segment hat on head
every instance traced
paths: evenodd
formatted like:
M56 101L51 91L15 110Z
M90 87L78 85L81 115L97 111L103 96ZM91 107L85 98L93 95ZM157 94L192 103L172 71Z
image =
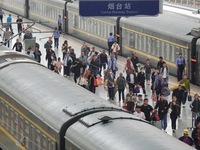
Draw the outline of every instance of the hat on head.
M186 129L184 129L183 132L183 134L189 134L188 130Z

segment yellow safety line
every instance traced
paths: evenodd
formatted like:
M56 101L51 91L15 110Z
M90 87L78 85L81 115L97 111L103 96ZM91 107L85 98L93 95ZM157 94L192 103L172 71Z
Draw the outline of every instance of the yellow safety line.
M133 51L141 55L146 57L148 54L148 58L149 57L155 60L158 60L158 57L152 56L147 53L142 52L139 50L134 49L127 46L124 46L125 48L131 51ZM167 64L168 65L173 66L171 67L176 67L176 65L175 64L165 60L165 61Z
M170 41L166 40L153 36L140 32L136 31L137 30L130 29L123 27L122 28L129 31L134 32L138 34L146 36L157 40L163 41L163 42L171 44L185 49L189 49L187 48L189 47L181 45Z
M0 129L6 136L7 134L7 138L8 136L14 143L18 142L11 134L0 125ZM20 143L17 145L21 150L26 150L25 146L24 148Z
M23 12L24 10L18 7L13 6L7 3L0 2L1 4L6 5L9 7L11 7L20 11Z
M12 108L25 119L31 123L33 125L44 134L53 141L56 142L56 139L53 137L48 133L44 130L38 125L33 121L26 116L19 110L6 100L2 97L0 95L0 99L2 100L8 105Z
M43 16L41 17L47 19L45 20L51 20L49 21L53 22L57 23L57 21ZM40 17L42 16L41 15L31 12L30 14L34 15L35 16Z
M70 27L69 25L69 29L70 28L77 31L88 35L94 37L98 39L100 39L104 41L108 41L106 39L99 36L97 36L86 31L81 30L74 27Z
M96 20L100 22L102 22L106 24L108 24L114 26L116 25L111 23L98 19L93 17L89 17L90 18L94 20ZM79 13L70 11L67 12L80 16L79 15ZM82 17L81 15L80 17ZM85 17L84 16L84 18L85 18ZM88 18L88 17L87 17L87 18Z

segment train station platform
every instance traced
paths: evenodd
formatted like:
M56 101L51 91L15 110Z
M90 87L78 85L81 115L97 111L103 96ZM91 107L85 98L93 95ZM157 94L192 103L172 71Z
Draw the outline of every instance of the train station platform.
M187 127L191 127L192 121L192 114L189 106L190 104L188 101L186 104L186 108L182 108L181 118L177 120L178 127L177 131L173 134L171 127L171 121L168 114L168 122L167 133L177 138L178 138L183 135L182 134L183 129L186 129ZM45 51L44 45L48 39L48 37L51 37L54 30L43 25L35 23L37 24L35 25L34 26L33 31L39 31L37 30L46 31L52 31L52 33L33 33L33 37L36 37L36 42L39 43L40 47L40 51L42 52L41 63L47 67L47 63L45 59L46 53L46 49ZM54 51L56 52L57 57L61 57L62 59L62 54L61 47L64 41L67 40L69 44L75 51L77 57L79 57L81 52L81 47L84 41L82 41L73 37L66 35L61 35L60 39L59 40L59 49ZM96 88L96 94L105 100L109 101L107 95L107 90L106 92L103 86L100 86ZM125 64L126 58L119 56L118 59L118 68L117 77L120 72L124 72L123 71ZM149 102L150 105L154 106L155 104L151 99L151 92L150 85L146 86L147 95ZM175 77L171 76L169 78L169 86L171 87L177 84L178 84L177 80ZM199 93L199 87L191 84L191 94L194 95L195 93ZM116 99L111 101L110 102L120 106L122 107L123 103L118 101L118 94L116 94ZM23 44L23 38L19 38L18 36L12 40L12 44L13 46L18 37ZM94 46L96 47L97 50L103 50L99 47L97 47L94 45L90 45L92 44L88 43L89 48ZM17 29L16 25L13 25L14 32L15 34L17 33ZM12 14L13 22L16 20L16 15ZM167 99L169 103L171 100L171 95L167 97L165 98ZM6 16L4 16L4 21L5 21L9 13L7 12L6 11ZM72 80L73 83L73 77L68 77L70 78L66 78L66 80ZM160 128L160 122L158 122L156 126ZM125 93L129 92L126 88ZM25 19L24 19L23 21L30 21ZM0 40L0 42L2 37L1 35ZM24 54L24 49L23 52Z

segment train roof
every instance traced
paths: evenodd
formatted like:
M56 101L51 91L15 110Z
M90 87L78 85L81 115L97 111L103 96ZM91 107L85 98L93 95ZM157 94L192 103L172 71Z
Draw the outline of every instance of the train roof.
M192 28L197 28L200 26L198 22L192 18L173 13L167 12L165 10L164 14L161 14L157 16L151 17L135 17L123 18L121 19L121 23L124 23L128 25L135 26L151 31L165 35L169 36L170 37L174 37L178 39L179 40L183 40L189 42L191 42L192 36L190 36L186 35L190 32Z
M96 95L82 88L74 83L68 79L64 78L57 74L47 69L39 64L31 63L27 63L23 61L25 63L17 63L9 65L0 70L0 79L1 81L0 88L17 101L24 107L32 112L42 120L50 125L58 131L63 123L68 120L70 115L74 115L82 111L90 105L89 103L93 103L93 107L100 106L104 107L105 105L111 107L117 107L116 105L110 104ZM1 53L4 52L0 52L0 60L1 58ZM22 61L16 59L17 62Z

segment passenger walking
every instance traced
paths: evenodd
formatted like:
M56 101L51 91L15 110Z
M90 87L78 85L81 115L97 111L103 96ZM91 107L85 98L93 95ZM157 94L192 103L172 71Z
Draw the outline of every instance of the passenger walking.
M9 40L11 36L11 31L10 33L9 28L6 28L5 32L4 30L3 38L4 44L6 47L6 44L9 48L10 46L10 40Z
M136 110L133 114L138 117L142 119L146 119L145 116L144 112L141 111L141 107L140 106L136 106Z
M125 100L124 94L124 92L126 85L126 81L123 75L123 73L120 73L119 76L116 81L117 86L118 90L119 97L119 101L121 101L121 94L122 96L123 104Z
M84 52L86 57L88 57L88 53L90 52L90 48L88 47L86 42L83 42L83 45L81 47L81 52Z
M161 68L160 67L160 72L162 75L162 77L165 83L168 83L169 70L166 63L164 61Z
M56 26L52 36L54 39L54 47L58 49L59 44L59 40L60 34L58 30L57 31L57 27Z
M94 86L94 81L96 77L95 77L93 72L91 71L89 76L88 77L88 85L89 91L90 91L94 93L95 93L96 89L95 84Z
M135 72L133 71L135 70L129 70L129 74L127 74L126 79L126 80L128 84L129 89L133 89L134 91L135 87L135 86L137 82L137 77Z
M178 114L178 118L180 118L181 110L181 104L183 100L184 96L184 91L182 86L180 85L179 84L178 88L173 90L172 97L175 96L177 99L177 105L179 105L180 106L178 112L177 116Z
M83 88L87 88L88 83L87 82L85 77L84 74L81 74L78 80L78 85L82 86Z
M51 69L51 65L53 60L52 58L55 56L56 56L54 51L52 50L52 46L50 46L48 51L47 52L46 56L47 64L47 68L50 69Z
M109 56L111 53L111 48L115 40L114 35L113 37L113 33L110 33L107 39L108 47Z
M137 64L139 63L139 59L136 55L136 53L132 53L132 55L131 60L134 67L134 70L138 72L138 68Z
M76 59L76 55L73 48L70 46L69 47L69 51L71 59L72 57L73 63Z
M143 91L143 94L146 94L145 85L145 74L143 68L143 66L140 70L140 72L138 74L138 84L142 87Z
M14 33L12 27L12 17L10 13L9 16L7 18L7 23L9 23L10 30L13 35Z
M49 50L51 46L52 48L53 40L52 42L52 37L49 37L47 42L44 44L44 48L46 49L46 54Z
M1 7L0 8L0 20L2 24L3 22L3 15L4 13Z
M172 98L172 102L170 102L168 108L169 106L169 110L168 110L170 114L171 124L171 126L174 133L176 130L176 121L178 117L179 113L179 107L181 106L178 105L176 96L173 96Z
M116 57L115 59L113 55L111 55L109 60L108 63L108 68L110 71L111 69L115 78L116 74L117 69L118 70L117 66L117 62Z
M64 77L71 75L70 74L70 69L73 62L72 57L71 59L70 55L68 51L64 57L63 63L64 61L63 65L64 63Z
M63 58L62 60L64 60L64 58L66 54L68 51L68 42L69 41L65 40L62 46Z
M163 64L166 62L164 61L162 55L161 57L160 55L159 60L157 64L157 69L160 71L161 69L162 67L163 69ZM160 73L161 73L162 72L160 72Z
M177 79L178 81L182 80L184 68L185 68L186 64L184 57L183 58L182 53L179 53L179 57L177 59L176 57L176 61L177 75Z
M192 138L188 136L189 133L187 129L184 129L183 132L183 136L179 138L179 140L191 146L193 146L193 142L194 143ZM199 150L199 149L198 148L198 150Z
M134 67L130 58L131 57L128 57L124 68L123 73L125 71L127 75L129 74L129 70L134 70Z
M42 54L38 47L35 47L34 56L35 56L35 60L39 63L41 62L41 56Z
M126 103L127 109L127 110L131 112L132 113L133 113L135 109L136 97L133 92L133 89L129 89L129 92L126 96L125 105Z
M112 46L111 48L112 52L112 53L116 59L117 61L117 56L120 50L120 48L119 44L115 41Z
M158 109L158 112L161 122L162 129L166 132L167 124L167 116L168 108L168 104L167 100L164 99L164 95L162 94L160 95L160 99L156 104L155 109Z
M62 68L63 64L60 57L58 57L58 60L55 65L57 69L59 74L61 73Z
M146 82L149 86L150 84L150 79L152 66L149 59L148 60L147 58L146 63L144 66L146 77Z
M153 110L152 106L148 104L148 99L146 98L145 97L143 105L141 107L141 111L144 112L145 116L145 119L150 122L151 120L151 114Z
M195 148L198 150L200 150L200 124L199 117L195 122L195 128L192 132L192 139L194 140Z
M112 100L114 100L114 89L115 85L114 80L115 77L112 71L113 70L109 70L109 72L107 76L107 80L108 80L107 84L108 88L109 99Z
M12 49L13 51L15 48L15 51L20 52L22 52L23 47L21 41L20 43L19 39L16 39L16 43L14 45Z
M62 33L62 19L60 14L58 17L58 30L60 33L61 35Z
M22 25L23 21L21 17L19 16L17 16L17 20L16 21L17 23L17 27L19 36L21 36L22 30Z
M153 92L155 92L157 96L158 99L159 97L162 93L161 94L164 85L164 81L162 77L162 74L159 74L158 79L156 79L153 85Z
M194 99L190 105L190 106L192 113L192 128L194 128L195 121L200 115L200 101L199 96L200 95L196 94L194 95Z
M108 58L106 53L104 49L100 55L99 54L100 61L100 65L99 69L100 67L99 74L101 76L103 75L101 74L102 72L102 67L105 71L106 67L106 64L108 64Z
M188 79L186 74L182 76L184 77L183 78L180 82L180 84L184 86L184 96L182 100L183 108L185 108L185 104L188 97L188 92L190 96L190 81Z
M97 58L97 55L93 55L92 60L91 60L89 68L90 68L93 72L96 77L99 71L98 68L99 70L99 62Z
M74 82L77 83L77 78L81 77L80 76L80 72L81 64L79 60L80 59L75 59L74 63L72 64L71 69L74 74Z
M85 71L86 67L87 69L87 57L86 57L84 52L81 52L81 56L79 58L80 61L82 66L81 67L81 73L83 73L84 75Z
M140 106L141 107L142 106L144 102L143 103L143 98L142 94L139 94L137 95L136 106Z

